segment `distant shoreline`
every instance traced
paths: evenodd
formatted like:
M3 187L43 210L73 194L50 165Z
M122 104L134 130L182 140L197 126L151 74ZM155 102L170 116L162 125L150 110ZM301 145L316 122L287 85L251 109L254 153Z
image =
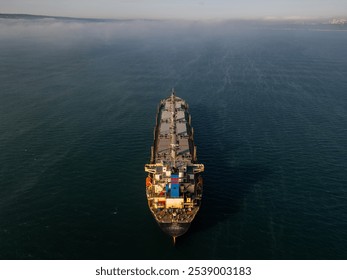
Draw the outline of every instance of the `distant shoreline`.
M235 18L215 20L199 20L177 19L147 19L143 18L135 19L125 19L91 18L68 17L62 16L39 15L27 14L18 14L0 13L0 19L11 19L34 20L51 19L68 21L103 22L129 22L136 21L159 22L173 22L177 21L182 22L212 22L210 23L227 22L262 23L270 25L282 24L303 25L326 25L343 26L347 26L347 18L320 18L312 19L278 18L267 18L249 19Z
M10 13L0 13L0 18L19 19L39 19L50 18L54 19L75 20L102 21L112 21L135 20L147 20L151 21L168 20L176 20L174 19L158 19L152 18L154 19L138 18L121 19L99 18L90 18L78 17L56 16L46 15L24 14L19 13L14 14ZM341 17L333 18L335 17L319 18L248 18L250 19L244 18L239 18L221 19L216 21L253 21L278 22L313 22L320 23L343 24L347 22L347 17ZM209 19L193 20L186 19L181 19L184 21L215 21L217 20Z
M30 19L34 20L41 19L55 19L60 20L81 21L85 21L104 22L108 22L127 21L134 21L138 19L112 19L92 18L83 18L73 17L55 16L43 15L23 14L16 14L0 13L0 18L9 19L26 19L30 20ZM147 19L142 19L145 20Z

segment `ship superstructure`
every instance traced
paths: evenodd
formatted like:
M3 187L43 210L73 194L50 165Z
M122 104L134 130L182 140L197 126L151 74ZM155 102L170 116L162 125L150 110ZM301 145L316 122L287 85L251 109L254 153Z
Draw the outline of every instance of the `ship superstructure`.
M176 96L173 90L171 96L161 101L158 107L156 121L156 125L154 129L154 142L151 148L151 158L150 163L145 165L145 170L148 174L146 181L146 191L149 207L154 217L163 231L175 238L185 233L189 227L200 207L202 196L203 182L200 173L204 171L204 165L197 163L196 147L194 144L194 131L191 125L191 117L188 110L188 104L182 99Z

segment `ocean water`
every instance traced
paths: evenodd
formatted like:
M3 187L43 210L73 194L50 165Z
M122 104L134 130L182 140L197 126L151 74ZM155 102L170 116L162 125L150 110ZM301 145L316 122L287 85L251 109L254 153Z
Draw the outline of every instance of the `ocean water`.
M347 40L347 32L344 27L226 22L215 23L139 21L89 21L46 19L0 19L0 259L347 259ZM168 96L173 87L190 105L199 161L205 164L203 205L188 233L177 240L176 246L157 226L148 209L146 200L144 164L149 161L157 103Z

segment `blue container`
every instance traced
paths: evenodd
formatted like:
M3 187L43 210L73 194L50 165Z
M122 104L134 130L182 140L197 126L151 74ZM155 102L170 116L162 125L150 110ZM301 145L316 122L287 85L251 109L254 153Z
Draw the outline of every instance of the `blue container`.
M172 175L171 178L171 197L174 198L178 198L179 196L179 179L178 175Z

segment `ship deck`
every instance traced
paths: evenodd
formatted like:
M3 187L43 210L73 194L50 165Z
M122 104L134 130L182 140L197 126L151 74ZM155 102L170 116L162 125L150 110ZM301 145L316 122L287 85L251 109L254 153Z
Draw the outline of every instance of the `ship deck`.
M164 100L159 113L160 117L157 130L158 132L155 150L155 156L156 162L167 161L171 161L170 154L171 147L170 128L171 124L170 120L173 112L175 115L177 144L176 149L176 162L191 162L194 149L192 138L192 130L190 126L190 116L187 110L187 104L181 99L175 96L175 104L174 113L172 110L172 104L170 99Z

